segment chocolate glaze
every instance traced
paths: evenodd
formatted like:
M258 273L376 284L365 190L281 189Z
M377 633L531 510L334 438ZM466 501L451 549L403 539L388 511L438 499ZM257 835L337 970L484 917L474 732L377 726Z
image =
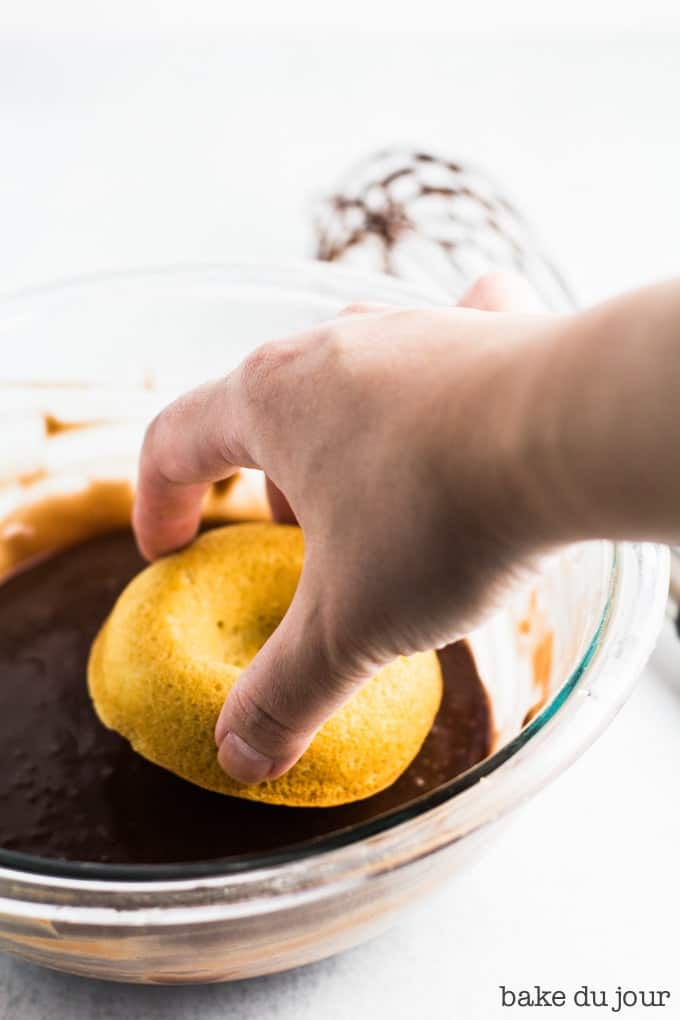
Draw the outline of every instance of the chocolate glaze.
M440 652L445 680L445 695L433 728L415 762L391 788L361 802L333 809L295 809L270 806L229 798L199 789L139 757L122 737L104 728L95 715L86 689L85 672L91 641L121 590L143 566L129 530L101 536L53 556L0 584L0 847L47 857L84 861L130 863L167 863L209 860L245 853L278 849L375 817L438 786L478 762L489 753L491 736L490 708L467 644L461 642Z

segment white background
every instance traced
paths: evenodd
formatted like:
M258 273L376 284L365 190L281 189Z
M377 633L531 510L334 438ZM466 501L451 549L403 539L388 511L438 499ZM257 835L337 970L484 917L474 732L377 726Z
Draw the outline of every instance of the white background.
M352 160L386 143L415 143L489 167L531 216L584 302L680 270L680 18L669 3L629 4L476 3L472 11L432 2L404 5L345 2L329 14L322 4L250 4L238 16L224 3L23 3L0 3L0 292L88 270L246 255L304 255L311 251L310 209ZM497 985L616 988L669 988L675 997L667 1011L629 1010L618 1017L680 1016L678 929L680 913L680 644L669 633L632 700L596 747L527 809L467 880L446 888L388 935L338 958L289 974L235 985L197 989L114 988L0 960L0 1017L6 1020L213 1018L363 1018L487 1020L535 1014L499 1008ZM604 1017L610 1011L565 1009L558 1016Z

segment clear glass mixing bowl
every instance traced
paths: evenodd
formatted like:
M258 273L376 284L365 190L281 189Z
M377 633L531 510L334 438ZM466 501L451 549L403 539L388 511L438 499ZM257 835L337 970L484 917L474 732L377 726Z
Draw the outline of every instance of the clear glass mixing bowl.
M595 739L623 703L651 651L663 618L668 588L668 551L657 546L597 543L571 548L547 567L539 583L471 637L476 660L493 704L496 738L492 756L453 781L388 815L280 853L187 865L137 867L57 862L0 850L0 947L30 960L77 973L121 980L155 982L212 981L247 977L292 967L337 952L381 930L403 908L475 859L509 813L568 766ZM58 542L62 523L76 536L104 528L112 507L125 520L140 433L156 407L178 390L226 371L256 344L333 316L346 303L368 300L406 304L425 303L429 297L385 277L369 277L318 264L269 265L241 263L99 276L23 294L0 303L0 575L24 556L42 551L32 545L32 516L48 496L52 510L48 544ZM100 516L97 498L82 503L80 496L112 490L120 497ZM62 430L60 424L87 423L87 429Z

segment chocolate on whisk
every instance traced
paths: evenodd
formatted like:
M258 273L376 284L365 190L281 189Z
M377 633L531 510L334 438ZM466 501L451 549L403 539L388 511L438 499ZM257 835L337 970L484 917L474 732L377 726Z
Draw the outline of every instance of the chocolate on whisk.
M543 251L529 223L499 189L490 176L478 168L420 151L389 149L368 157L351 169L334 192L319 205L316 223L317 257L323 261L340 262L388 273L427 287L452 300L478 277L489 271L501 269L517 272L528 278L549 309L564 310L575 303L562 276Z

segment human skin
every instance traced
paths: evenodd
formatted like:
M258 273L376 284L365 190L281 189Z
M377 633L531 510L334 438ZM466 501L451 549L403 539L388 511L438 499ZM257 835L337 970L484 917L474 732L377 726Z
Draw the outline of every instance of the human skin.
M282 775L300 757L320 725L369 677L395 656L440 647L480 624L536 569L543 555L569 542L602 537L673 542L680 540L680 445L675 434L680 408L680 283L660 284L570 316L542 314L525 282L503 274L479 280L456 308L404 309L358 306L307 333L263 345L228 376L184 395L163 411L148 428L142 451L134 525L141 551L151 560L189 543L197 531L205 487L242 466L262 469L269 479L271 504L278 520L298 520L305 536L305 563L296 595L283 621L233 687L215 728L219 762L231 776L249 784Z

